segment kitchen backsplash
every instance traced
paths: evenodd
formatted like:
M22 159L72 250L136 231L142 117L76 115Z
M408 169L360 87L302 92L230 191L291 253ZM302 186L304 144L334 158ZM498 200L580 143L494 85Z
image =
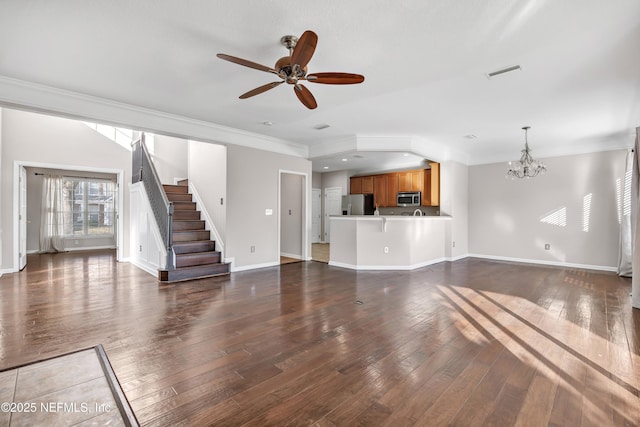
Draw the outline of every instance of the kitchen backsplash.
M433 207L429 206L421 206L419 207L384 207L378 208L381 215L397 215L408 214L412 215L416 209L420 209L424 215L431 216L440 216L440 207L436 206Z

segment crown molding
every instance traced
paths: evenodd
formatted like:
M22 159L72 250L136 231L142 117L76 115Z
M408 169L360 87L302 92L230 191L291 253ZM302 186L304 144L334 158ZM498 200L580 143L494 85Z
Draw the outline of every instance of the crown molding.
M21 80L0 76L0 104L6 107L25 110L76 119L86 120L187 139L226 144L238 145L300 157L307 158L310 152L306 145L241 130L209 122L202 121L137 106Z
M354 135L345 136L324 140L321 142L310 146L309 151L309 159L315 159L338 154L357 151L357 137Z

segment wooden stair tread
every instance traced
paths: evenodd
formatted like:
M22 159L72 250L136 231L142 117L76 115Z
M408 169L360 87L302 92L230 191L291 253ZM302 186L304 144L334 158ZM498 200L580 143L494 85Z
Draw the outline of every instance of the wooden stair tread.
M158 270L158 280L162 282L177 282L230 274L229 263L221 262L221 252L217 251L215 241L211 239L210 230L206 230L205 221L201 219L200 213L188 190L188 183L182 183L178 185L162 185L174 208L174 212L172 220L173 228L172 235L176 266L174 270Z

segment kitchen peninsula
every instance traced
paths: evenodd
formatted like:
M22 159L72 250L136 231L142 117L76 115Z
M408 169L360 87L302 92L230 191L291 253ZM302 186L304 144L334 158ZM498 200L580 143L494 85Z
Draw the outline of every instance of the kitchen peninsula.
M409 270L440 262L445 260L445 237L451 220L451 216L411 216L389 215L376 216L367 215L363 216L331 216L330 221L330 265L360 270Z

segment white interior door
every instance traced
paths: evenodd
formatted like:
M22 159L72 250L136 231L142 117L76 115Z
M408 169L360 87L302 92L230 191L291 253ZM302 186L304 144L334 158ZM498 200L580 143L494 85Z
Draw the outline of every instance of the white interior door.
M321 231L321 223L322 219L321 208L321 189L312 189L312 243L317 243L322 240Z
M19 177L19 252L19 269L21 270L25 268L27 261L27 174L25 166L20 166Z
M330 215L341 215L342 203L342 188L340 187L325 188L324 226L324 242L329 243L330 241Z

